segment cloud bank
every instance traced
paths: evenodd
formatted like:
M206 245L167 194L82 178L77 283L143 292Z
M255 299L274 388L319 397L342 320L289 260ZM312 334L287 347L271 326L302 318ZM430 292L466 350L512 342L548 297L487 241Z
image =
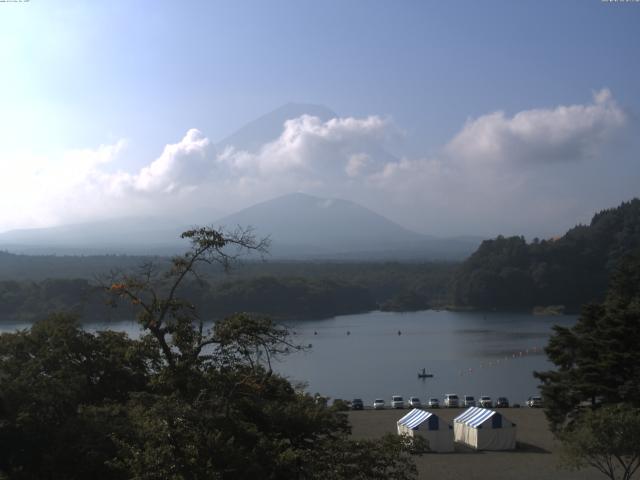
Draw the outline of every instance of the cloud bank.
M504 112L494 112L467 121L453 138L430 158L396 158L385 150L386 141L399 133L393 122L379 116L334 118L327 121L306 114L283 123L280 135L251 153L241 145L217 146L197 129L190 129L179 142L167 144L158 157L136 171L107 172L106 167L128 146L124 140L90 150L68 151L59 158L17 158L0 166L0 207L4 213L0 219L0 230L89 220L122 215L172 215L193 221L212 222L215 218L192 218L191 212L229 213L258 201L294 191L304 191L323 196L339 196L360 202L413 228L437 234L475 233L490 234L526 228L543 231L576 221L575 214L590 201L605 201L609 197L581 191L597 174L609 152L630 125L628 116L617 104L609 89L595 92L590 103L521 111L510 116ZM23 206L19 212L11 208L17 201Z
M611 93L607 88L593 94L593 103L586 105L559 106L553 109L535 109L520 112L509 118L501 111L482 116L474 120L468 120L463 128L444 149L451 157L463 160L489 162L546 163L578 161L598 154L599 148L609 140L626 122L626 115L617 105Z

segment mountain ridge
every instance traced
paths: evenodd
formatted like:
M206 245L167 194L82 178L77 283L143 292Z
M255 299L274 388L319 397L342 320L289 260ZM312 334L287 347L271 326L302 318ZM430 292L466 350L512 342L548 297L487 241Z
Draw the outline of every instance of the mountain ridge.
M272 238L272 258L361 260L372 259L437 259L448 260L463 259L480 241L471 239L441 239L414 232L359 204L344 199L319 197L298 192L284 195L253 205L213 222L201 223L232 228L238 226L254 228L256 236ZM0 247L14 253L41 254L131 254L172 255L184 250L187 246L178 236L190 225L176 226L148 217L130 218L29 230L17 230L0 234Z

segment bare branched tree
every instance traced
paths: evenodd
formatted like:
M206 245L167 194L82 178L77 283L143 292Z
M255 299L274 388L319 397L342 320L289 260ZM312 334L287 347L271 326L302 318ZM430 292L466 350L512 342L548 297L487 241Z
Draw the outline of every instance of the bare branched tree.
M163 273L154 262L143 263L136 272L130 274L113 272L104 286L113 297L126 300L138 309L137 319L143 330L149 333L156 339L168 365L175 366L180 363L197 361L203 350L209 345L220 342L216 338L214 332L205 332L203 319L199 316L193 304L179 297L179 289L189 277L202 281L198 268L202 264L217 264L227 271L241 256L251 253L256 253L262 256L267 254L270 242L268 238L258 239L250 228L240 228L227 232L209 227L200 227L183 232L181 238L190 240L190 249L184 254L173 258L169 269ZM260 340L262 348L276 348L267 340Z

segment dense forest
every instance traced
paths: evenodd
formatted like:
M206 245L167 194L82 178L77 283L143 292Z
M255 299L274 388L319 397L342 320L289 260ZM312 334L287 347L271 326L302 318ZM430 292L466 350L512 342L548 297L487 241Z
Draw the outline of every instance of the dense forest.
M449 306L485 309L529 309L539 306L559 306L566 312L575 312L585 303L602 301L610 273L624 256L640 248L640 200L634 200L596 214L589 225L579 225L557 239L527 241L522 237L500 237L486 241L462 264L439 262L408 263L398 262L340 262L248 261L238 264L229 274L210 266L204 266L201 277L183 285L181 295L202 308L212 320L240 311L259 312L281 319L306 319L369 311L374 309L407 311ZM34 321L53 311L66 311L97 320L132 318L127 308L106 309L104 289L99 286L114 272L134 272L142 265L154 264L159 269L166 268L172 260L164 257L114 256L27 256L0 252L0 320Z
M181 296L198 305L213 320L239 311L258 312L280 319L309 319L381 309L402 311L425 309L432 305L442 305L448 301L447 290L455 265L446 263L347 263L245 262L226 275L218 270L203 268L203 275L197 280L190 281L181 287ZM8 264L15 268L22 262L24 268L19 280L0 280L0 320L31 321L45 317L50 311L65 311L96 320L131 318L132 314L128 308L105 308L105 290L99 285L108 281L110 270L135 272L138 265L148 264L150 259L142 257L31 257L6 254L0 255L0 264ZM58 265L50 274L54 277L59 272L85 273L85 278L52 278L41 279L38 273L44 270L43 265ZM170 259L152 258L159 269L166 267ZM83 260L103 274L91 277ZM25 276L28 271L34 272L33 277Z
M535 239L529 243L522 237L500 237L483 242L475 253L463 263L456 273L452 286L452 297L456 305L481 308L519 309L553 305L563 305L566 311L577 311L582 304L602 301L610 275L622 258L640 248L640 200L634 199L615 208L601 211L594 216L590 224L576 226L559 239L541 240Z

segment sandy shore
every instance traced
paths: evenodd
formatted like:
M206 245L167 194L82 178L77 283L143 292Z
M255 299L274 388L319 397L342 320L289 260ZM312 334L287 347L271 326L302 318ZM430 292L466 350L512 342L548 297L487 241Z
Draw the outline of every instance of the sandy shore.
M605 477L594 469L588 469L580 471L568 471L559 467L559 446L548 429L546 419L542 410L522 408L500 410L506 418L516 423L518 448L514 451L500 452L478 452L457 444L455 453L442 454L430 453L415 457L421 479L452 480L456 479L473 480L499 480L506 479L529 480L560 479L601 480ZM354 437L372 439L387 433L396 433L396 421L409 411L388 409L379 411L369 410L348 412L349 418L352 425ZM444 420L451 422L463 409L441 409L434 411Z

